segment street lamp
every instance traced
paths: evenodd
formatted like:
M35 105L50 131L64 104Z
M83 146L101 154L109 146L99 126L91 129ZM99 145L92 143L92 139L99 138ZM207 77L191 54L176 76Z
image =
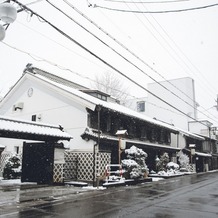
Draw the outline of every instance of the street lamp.
M0 41L2 41L5 37L6 34L5 31L4 25L7 25L11 24L12 23L16 20L17 16L17 11L15 7L8 2L5 2L0 4L0 19L4 24L3 26L1 23L0 26Z
M16 19L17 15L17 11L15 7L9 3L2 3L0 6L0 19L4 22L8 24L13 23Z
M128 134L127 130L117 130L116 134L119 138L118 145L118 164L122 163L121 162L121 156L122 150L124 150L126 146L126 141L122 139L124 138L124 137L128 135Z

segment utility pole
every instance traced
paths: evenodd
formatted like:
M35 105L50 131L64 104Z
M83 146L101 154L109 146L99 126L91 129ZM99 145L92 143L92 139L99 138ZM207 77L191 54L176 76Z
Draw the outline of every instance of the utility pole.
M97 118L98 126L98 137L97 142L94 146L93 155L93 187L99 186L99 182L100 170L99 172L100 164L99 148L100 140L100 116L101 106L98 105L96 108L96 110L98 114L98 120Z

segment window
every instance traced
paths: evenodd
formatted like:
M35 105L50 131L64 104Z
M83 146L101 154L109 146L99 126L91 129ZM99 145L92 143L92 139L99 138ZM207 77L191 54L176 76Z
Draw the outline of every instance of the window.
M14 146L14 150L17 155L19 152L19 146Z
M106 96L101 94L97 94L97 98L101 99L102 100L107 101L107 97Z
M140 101L138 102L137 103L137 111L140 112L144 112L145 110L145 101Z
M141 126L140 130L141 132L141 138L140 136L141 139L146 140L147 139L147 135L146 128L145 126Z
M206 142L203 142L202 151L206 152L210 152L210 143L208 141L204 141Z
M107 125L106 123L107 127L106 126L107 129L106 130L108 133L111 129L111 116L109 114L107 117Z
M36 121L37 116L36 115L32 115L32 121Z

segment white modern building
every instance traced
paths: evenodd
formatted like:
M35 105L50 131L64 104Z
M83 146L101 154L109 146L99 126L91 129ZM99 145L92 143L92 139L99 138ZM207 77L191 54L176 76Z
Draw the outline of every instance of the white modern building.
M178 127L185 130L188 130L188 123L190 120L197 119L197 103L195 97L195 92L194 79L187 77L176 79L154 83L149 83L147 88L149 91L148 96L144 98L136 99L132 100L129 104L131 108L141 113L145 114L154 119L168 123ZM180 113L178 110L182 111L184 113Z

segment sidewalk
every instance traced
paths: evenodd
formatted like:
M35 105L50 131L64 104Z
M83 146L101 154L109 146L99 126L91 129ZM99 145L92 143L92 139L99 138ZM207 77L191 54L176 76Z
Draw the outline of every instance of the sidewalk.
M23 203L27 202L42 201L50 201L59 200L63 198L69 197L71 195L75 195L90 191L96 190L92 187L77 187L70 185L60 185L56 186L52 185L53 186L45 185L39 185L36 183L22 183L21 184L20 179L10 180L2 180L0 177L0 209L5 206Z
M110 183L106 183L102 186L99 186L98 188L91 186L79 187L77 182L69 182L64 185L45 185L29 182L21 183L20 179L3 180L0 176L0 212L1 208L10 205L19 205L23 203L28 203L34 202L36 203L40 201L45 202L53 201L57 201L62 199L66 199L72 196L76 197L76 195L88 192L92 192L96 190L100 191L109 187L135 185L139 183L157 181L164 178L149 178L136 182L131 180L127 180L123 183L118 182Z

